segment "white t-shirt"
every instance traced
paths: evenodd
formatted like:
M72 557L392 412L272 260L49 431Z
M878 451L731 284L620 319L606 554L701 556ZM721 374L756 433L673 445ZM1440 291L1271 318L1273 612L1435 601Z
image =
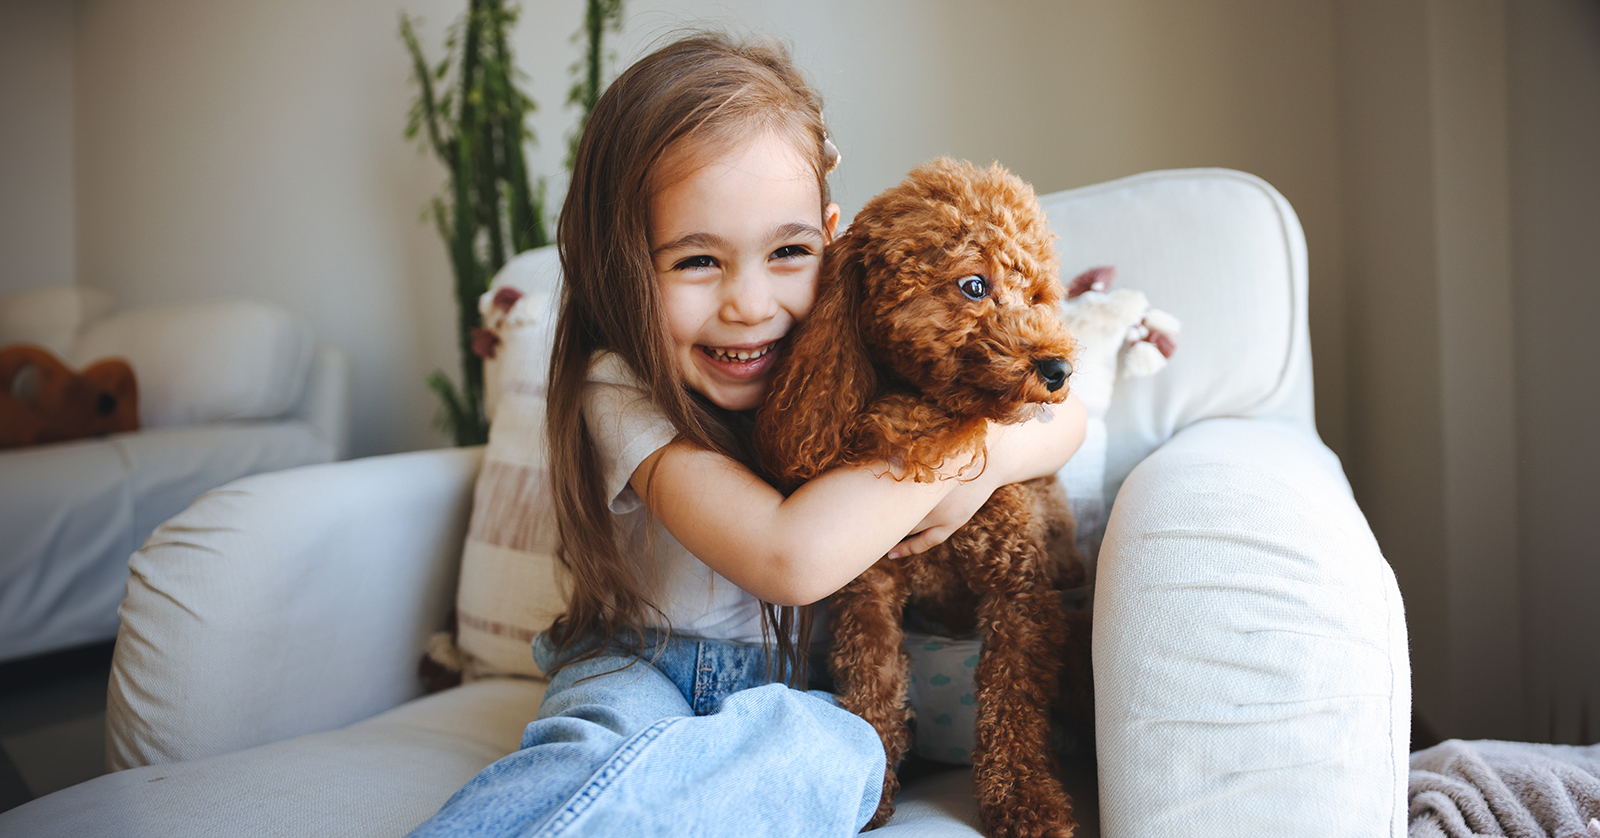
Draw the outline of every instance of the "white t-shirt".
M622 552L641 563L652 601L663 611L670 625L652 625L655 614L646 615L647 624L683 635L735 642L761 643L760 601L715 572L687 550L653 516L628 482L641 461L676 438L676 430L651 399L648 392L621 357L612 352L601 352L592 360L585 388L583 411L605 479L610 511L617 516Z

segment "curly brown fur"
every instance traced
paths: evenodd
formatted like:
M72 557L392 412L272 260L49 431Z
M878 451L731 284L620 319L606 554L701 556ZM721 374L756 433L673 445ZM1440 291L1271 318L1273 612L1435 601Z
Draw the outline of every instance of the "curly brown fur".
M915 169L902 184L872 199L825 254L816 304L797 330L756 423L763 462L786 491L835 466L888 461L900 477L929 482L946 461L961 463L984 449L987 421L1016 422L1034 417L1039 405L1063 401L1074 345L1056 310L1062 295L1053 235L1030 187L997 165L986 170L941 158ZM1083 578L1065 497L1053 477L1003 487L945 544L910 558L880 561L834 595L829 606L834 645L831 662L842 705L874 724L884 742L887 760L883 797L869 828L888 821L899 784L893 769L909 748L908 663L901 625L903 607L912 602L946 625L977 630L984 640L976 675L977 735L973 769L981 821L990 836L1069 836L1075 827L1070 800L1060 786L1049 738L1050 716L1068 629L1056 591ZM975 276L984 279L988 293L977 300L963 292L961 281Z

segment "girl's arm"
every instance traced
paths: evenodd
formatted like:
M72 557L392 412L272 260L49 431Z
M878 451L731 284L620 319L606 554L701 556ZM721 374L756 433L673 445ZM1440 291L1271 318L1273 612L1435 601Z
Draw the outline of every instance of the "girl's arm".
M660 522L695 556L745 591L776 605L808 605L837 590L890 551L909 532L920 529L920 550L937 543L964 523L997 486L1051 473L1061 466L1082 441L1083 409L1074 397L1057 408L1054 422L990 427L987 462L981 474L968 481L954 479L967 463L950 464L932 484L895 480L884 466L837 468L807 482L787 498L736 461L686 443L672 443L645 458L629 482ZM946 504L936 533L921 522L955 492L963 492L954 508ZM962 507L966 517L950 525Z

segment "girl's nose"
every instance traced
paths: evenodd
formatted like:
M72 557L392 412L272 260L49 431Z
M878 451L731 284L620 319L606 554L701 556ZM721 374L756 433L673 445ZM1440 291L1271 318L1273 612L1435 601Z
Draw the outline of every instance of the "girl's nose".
M730 322L749 324L761 323L774 316L778 307L769 278L761 270L749 270L726 276L724 280L724 295L722 307L722 317Z

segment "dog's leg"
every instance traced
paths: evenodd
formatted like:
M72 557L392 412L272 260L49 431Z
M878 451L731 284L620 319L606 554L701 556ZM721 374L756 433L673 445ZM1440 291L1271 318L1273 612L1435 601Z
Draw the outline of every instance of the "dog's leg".
M979 625L984 629L983 646L975 676L977 714L974 776L981 823L990 838L1068 838L1075 829L1070 799L1060 784L1050 736L1050 706L1056 694L1067 625L1049 574L1041 523L1027 514L1029 505L1022 487L1004 486L951 542L970 562L969 581L978 597Z
M900 787L894 770L909 748L910 736L908 725L912 713L907 702L907 687L910 659L905 649L901 619L908 592L905 574L893 562L886 560L876 564L832 596L828 606L833 640L831 664L841 706L870 722L882 738L886 756L885 780L879 808L866 827L871 830L886 823L894 811L893 799Z

